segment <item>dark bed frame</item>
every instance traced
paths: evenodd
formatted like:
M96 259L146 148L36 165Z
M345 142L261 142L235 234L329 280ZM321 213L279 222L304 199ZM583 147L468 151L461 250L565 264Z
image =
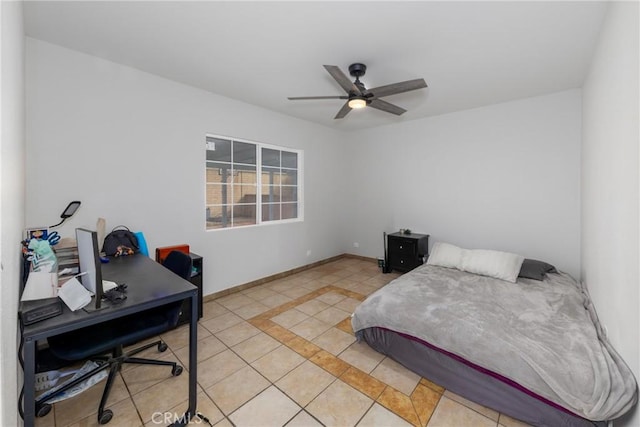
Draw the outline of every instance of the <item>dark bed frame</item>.
M511 381L437 348L421 340L383 328L369 328L358 332L359 337L365 340L373 349L392 358L409 369L457 394L475 402L535 426L560 427L606 427L606 421L594 422L578 416L531 392Z

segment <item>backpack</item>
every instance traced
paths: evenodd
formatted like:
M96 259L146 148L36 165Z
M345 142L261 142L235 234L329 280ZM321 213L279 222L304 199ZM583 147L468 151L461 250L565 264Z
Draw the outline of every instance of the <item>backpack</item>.
M105 237L102 250L107 256L122 255L139 252L140 249L137 237L125 226L121 225L116 227Z

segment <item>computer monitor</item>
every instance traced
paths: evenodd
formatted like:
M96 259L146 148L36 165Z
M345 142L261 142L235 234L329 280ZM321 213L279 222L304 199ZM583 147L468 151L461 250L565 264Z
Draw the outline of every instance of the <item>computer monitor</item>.
M98 243L97 232L81 228L76 228L76 235L80 273L84 273L79 278L86 289L94 294L95 298L95 307L87 306L83 309L89 311L97 310L101 308L101 302L103 294L103 290L101 264L98 248Z

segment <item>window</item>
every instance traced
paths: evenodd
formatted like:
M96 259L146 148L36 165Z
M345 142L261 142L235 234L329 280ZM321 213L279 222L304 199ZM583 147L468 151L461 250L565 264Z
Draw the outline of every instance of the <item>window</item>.
M247 141L216 136L206 136L206 226L208 230L296 220L302 219L301 208L301 172L302 151Z

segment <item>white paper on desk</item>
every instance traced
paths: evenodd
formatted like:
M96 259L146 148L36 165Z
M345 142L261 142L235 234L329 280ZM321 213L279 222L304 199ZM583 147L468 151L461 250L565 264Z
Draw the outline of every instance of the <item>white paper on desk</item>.
M84 307L90 303L92 295L75 277L66 282L63 286L59 288L58 295L73 312Z
M57 296L58 288L57 275L56 273L42 272L38 272L32 271L29 275L21 297L21 301L37 300L40 299L53 298Z
M106 292L117 287L118 286L116 282L106 280L102 280L103 292Z

